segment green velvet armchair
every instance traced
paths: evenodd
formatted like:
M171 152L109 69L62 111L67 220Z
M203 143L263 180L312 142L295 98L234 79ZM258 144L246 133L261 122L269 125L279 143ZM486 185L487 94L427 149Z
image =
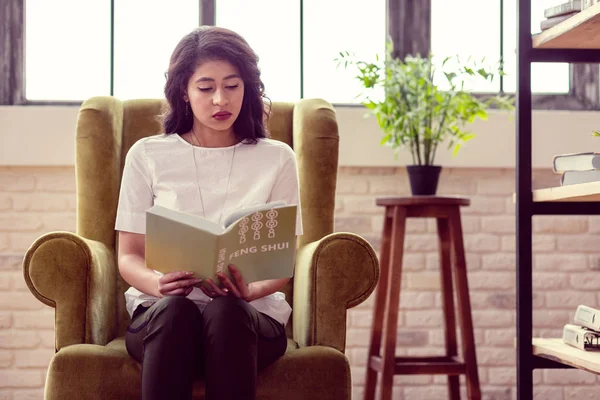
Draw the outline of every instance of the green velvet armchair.
M158 120L162 105L161 100L137 100L121 101L113 97L94 97L84 102L79 112L76 133L77 232L51 232L42 236L28 249L23 262L24 277L31 292L42 302L55 308L55 354L49 364L44 395L46 400L119 399L136 399L140 397L141 365L130 357L125 349L124 334L129 319L124 304L124 293L128 286L119 275L116 260L116 234L114 227L121 175L125 156L131 145L140 138L161 132ZM288 347L284 356L259 373L258 398L263 399L310 400L323 399L351 399L351 380L349 363L344 354L347 309L362 303L374 291L379 275L379 265L372 247L358 235L333 231L339 136L334 108L321 99L306 99L293 103L274 103L269 128L272 138L283 141L294 148L298 160L304 234L299 238L295 275L284 291L294 310L287 327ZM204 384L199 380L194 386L194 399L204 399Z

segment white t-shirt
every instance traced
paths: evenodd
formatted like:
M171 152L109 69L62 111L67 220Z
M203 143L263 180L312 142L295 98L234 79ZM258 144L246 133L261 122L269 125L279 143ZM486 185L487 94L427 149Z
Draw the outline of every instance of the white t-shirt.
M258 144L246 144L241 142L233 146L218 148L206 148L193 146L177 134L161 134L140 139L132 146L127 154L123 173L115 226L115 230L145 234L146 210L156 204L169 208L202 216L214 222L218 222L237 209L280 200L298 206L296 235L301 235L303 231L300 206L297 161L294 151L285 143L270 139L259 139ZM292 313L283 293L277 292L249 303L256 309L270 316L285 325ZM159 299L131 287L125 293L127 311L131 316L139 304L149 305ZM199 289L195 288L187 297L195 302L201 310L212 300ZM202 202L206 209L203 214ZM201 189L201 202L198 184Z

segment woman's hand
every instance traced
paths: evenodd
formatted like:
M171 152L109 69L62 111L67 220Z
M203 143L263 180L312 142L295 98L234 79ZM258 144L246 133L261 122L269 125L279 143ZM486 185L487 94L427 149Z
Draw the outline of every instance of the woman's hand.
M190 294L196 284L197 285L203 281L202 279L194 278L193 275L194 273L190 271L172 271L161 276L158 281L158 291L162 297L169 296L186 296Z
M233 283L224 273L217 273L217 276L224 288L221 288L209 279L204 282L210 287L202 286L201 289L206 295L213 298L223 296L232 295L246 301L250 301L250 290L239 270L234 265L229 265L228 267L233 279Z

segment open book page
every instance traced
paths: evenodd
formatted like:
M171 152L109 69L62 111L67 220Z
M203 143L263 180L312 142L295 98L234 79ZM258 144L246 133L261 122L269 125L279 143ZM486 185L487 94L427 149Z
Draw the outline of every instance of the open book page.
M217 239L219 234L223 232L223 228L200 217L167 209L159 206L153 206L146 214L145 256L147 267L163 273L174 271L195 271L196 277L204 279L210 278L215 280L215 269L217 262Z
M225 231L224 227L211 221L197 215L178 211L163 207L159 205L155 205L147 211L147 216L152 217L152 216L161 217L172 221L182 225L187 225L194 228L210 232L215 235L220 235Z
M233 223L245 216L253 213L257 211L269 210L273 208L277 208L282 207L286 205L286 201L275 201L277 202L272 202L253 206L244 208L237 210L230 214L226 217L223 223L224 228L228 228Z
M216 268L228 274L227 265L232 264L239 269L247 283L262 280L284 278L293 276L295 258L296 220L297 206L283 206L254 212L243 217L234 222L218 240L219 261Z

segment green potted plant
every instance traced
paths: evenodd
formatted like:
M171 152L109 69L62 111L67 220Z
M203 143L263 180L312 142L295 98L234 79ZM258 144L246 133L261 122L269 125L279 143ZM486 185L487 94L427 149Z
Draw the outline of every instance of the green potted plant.
M503 109L513 109L512 101L506 96L490 96L485 99L477 97L464 89L466 79L474 77L491 81L494 77L495 73L470 59L463 63L456 57L449 57L443 60L440 67L436 66L431 55L425 57L408 55L403 59L391 57L393 49L388 41L386 58L381 62L378 56L375 62L357 60L348 52L341 52L338 60L338 66L343 64L346 69L354 65L358 71L356 77L367 91L383 88L384 94L382 99L374 99L367 93L363 93L363 103L376 117L383 134L380 144L391 147L396 153L401 149L408 149L412 156L412 165L406 166L413 195L432 195L436 193L441 166L435 164L435 156L439 145L446 142L449 149L453 149L453 156L458 152L462 144L472 139L475 135L467 130L467 124L473 122L476 118L487 119L487 108L493 105ZM448 89L443 89L434 80L437 68L441 68L441 75L446 82Z

